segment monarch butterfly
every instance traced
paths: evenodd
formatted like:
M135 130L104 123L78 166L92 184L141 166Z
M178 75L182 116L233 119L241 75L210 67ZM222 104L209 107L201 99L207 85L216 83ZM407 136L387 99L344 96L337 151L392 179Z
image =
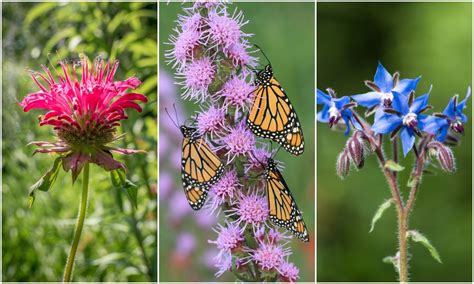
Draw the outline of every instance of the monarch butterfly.
M207 197L209 188L217 182L221 177L224 171L224 167L219 158L210 148L204 139L198 133L196 128L182 125L179 128L183 136L182 145L181 172L182 183L186 197L192 209L197 210L201 209ZM174 124L178 127L178 123Z
M282 175L278 169L275 161L271 158L269 158L267 164L264 174L266 185L270 218L270 221L276 225L287 229L299 239L305 242L309 242L309 236L306 225L302 217L302 215Z
M299 155L303 153L304 149L304 139L299 120L293 107L283 88L273 75L271 64L267 57L260 48L261 47L255 46L261 50L268 62L263 70L259 70L256 74L255 84L257 87L254 93L254 98L252 107L247 118L247 125L255 135L265 138L269 138L283 146L283 148L292 154Z

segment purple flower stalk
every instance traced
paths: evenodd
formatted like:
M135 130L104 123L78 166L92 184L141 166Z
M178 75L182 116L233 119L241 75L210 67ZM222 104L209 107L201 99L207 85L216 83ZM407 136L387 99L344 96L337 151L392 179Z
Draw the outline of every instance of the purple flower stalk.
M224 213L224 221L213 230L217 235L216 239L207 241L210 245L214 245L218 252L212 259L218 277L230 270L241 281L275 281L279 279L285 281L295 281L298 277L299 269L287 262L291 251L287 245L290 237L279 232L269 221L269 209L263 174L268 160L273 154L257 138L247 126L245 117L253 103L254 84L253 71L257 64L257 60L253 55L249 42L252 35L242 29L248 22L241 11L235 10L230 12L229 4L221 2L198 1L188 8L184 8L184 15L179 15L175 32L168 41L170 48L165 54L169 64L175 69L176 84L180 85L182 98L201 105L201 109L194 117L194 124L200 137L204 138L225 166L225 173L209 188L209 196L202 210L207 210L210 215ZM178 191L184 204L186 200L180 187Z

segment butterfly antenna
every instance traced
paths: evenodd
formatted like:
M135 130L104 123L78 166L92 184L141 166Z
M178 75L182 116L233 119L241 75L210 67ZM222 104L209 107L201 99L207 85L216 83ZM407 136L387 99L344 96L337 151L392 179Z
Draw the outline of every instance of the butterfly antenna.
M252 150L250 153L253 158L264 168L267 166L261 162L255 155Z
M267 61L270 66L271 64L271 62L270 61L264 52L261 47L255 44L254 45L255 47L259 49L262 54L263 54Z
M178 128L179 128L179 127L176 121L175 122L169 113L167 108L165 106L165 110L168 116L174 125Z
M176 122L179 126L179 120L177 112L176 105L177 104L173 103L173 107L175 114Z
M254 68L249 65L245 64L246 67L255 73L256 73L260 70Z
M275 150L277 151L273 154L272 159L275 157L280 150L282 146L281 145Z

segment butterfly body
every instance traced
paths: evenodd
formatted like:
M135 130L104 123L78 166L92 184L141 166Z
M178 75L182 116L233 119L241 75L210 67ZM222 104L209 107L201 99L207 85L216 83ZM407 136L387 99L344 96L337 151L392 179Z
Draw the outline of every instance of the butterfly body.
M182 146L181 173L183 187L188 201L193 210L198 210L203 206L208 194L209 188L217 182L221 177L224 171L224 167L219 158L210 148L209 146L203 138L197 134L196 128L185 126L183 125L179 127L183 137Z
M278 169L275 161L271 157L268 161L264 174L270 214L270 221L276 225L287 229L298 238L303 241L307 242L309 241L309 237L306 226L301 213L283 177Z
M282 145L285 150L295 155L299 155L303 153L304 149L304 139L300 123L295 111L284 90L279 83L274 77L271 65L269 64L264 69L259 71L255 80L256 89L254 92L254 99L253 104L247 119L247 124L254 134L260 137L268 138Z

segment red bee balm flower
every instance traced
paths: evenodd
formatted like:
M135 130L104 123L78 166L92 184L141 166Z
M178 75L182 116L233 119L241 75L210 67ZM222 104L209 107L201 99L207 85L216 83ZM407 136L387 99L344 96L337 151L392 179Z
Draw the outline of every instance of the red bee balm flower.
M112 152L123 154L134 154L142 151L111 147L106 145L122 137L115 135L121 120L128 118L124 110L131 107L139 112L143 111L136 101L147 102L146 96L138 93L127 93L127 89L135 89L142 83L135 77L131 77L124 81L114 81L114 76L119 64L119 61L105 63L100 57L94 60L93 66L89 66L87 57L81 57L82 74L80 80L76 74L76 63L71 66L64 62L60 63L63 74L56 81L47 67L42 66L44 73L32 72L32 78L41 90L26 96L20 104L25 112L35 109L47 110L46 114L39 117L40 126L47 125L52 125L57 135L57 142L51 142L37 141L29 143L40 147L34 153L57 153L62 155L62 163L65 171L72 171L73 180L75 180L86 163L94 163L109 171L121 168L125 169L125 165L113 158Z

